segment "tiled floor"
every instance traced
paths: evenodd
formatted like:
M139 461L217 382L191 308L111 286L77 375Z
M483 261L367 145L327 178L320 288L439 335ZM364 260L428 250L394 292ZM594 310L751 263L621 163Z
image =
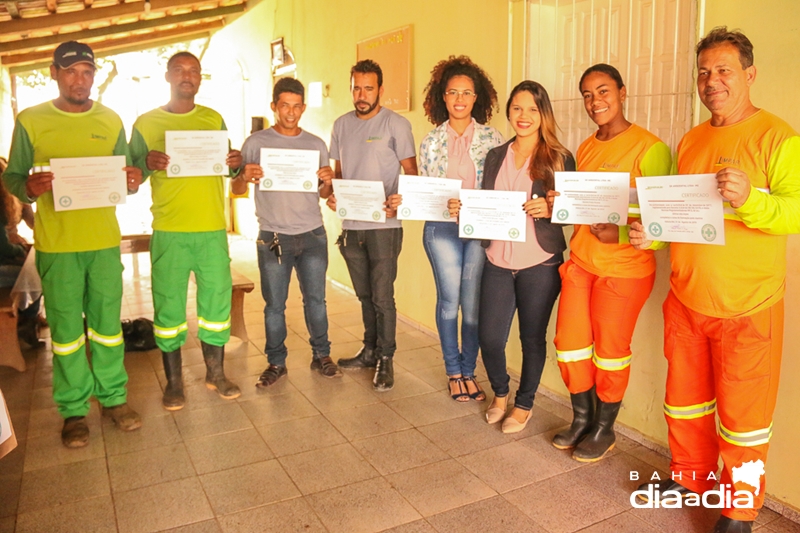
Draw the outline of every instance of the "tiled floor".
M245 300L250 343L233 340L227 349L226 372L243 387L243 396L226 402L203 386L204 368L194 326L184 352L184 373L188 399L186 409L171 414L159 406L164 376L159 352L126 354L131 404L144 416L144 427L125 435L101 418L95 403L90 414L91 445L70 451L60 445L61 420L51 399L51 354L48 348L26 353L30 369L22 374L0 367L0 387L6 397L21 445L0 463L0 532L111 532L132 533L166 531L188 533L235 532L478 532L707 533L717 517L713 510L633 510L627 498L638 482L628 480L632 469L648 476L667 467L666 459L623 437L612 455L597 465L583 466L548 443L570 415L564 408L540 394L532 421L524 432L509 437L483 421L481 403L458 404L449 398L437 340L404 323L399 323L395 389L383 394L372 392L370 372L348 372L340 379L326 379L309 370L310 354L297 285L293 286L288 309L289 378L264 391L252 386L265 365L262 302L258 289ZM334 359L352 355L360 345L360 307L352 295L331 285L327 290ZM135 269L130 256L126 258L124 314L130 317L151 315L147 257L141 256ZM234 239L231 252L237 269L258 283L253 243ZM799 533L799 526L765 509L758 522L762 532Z

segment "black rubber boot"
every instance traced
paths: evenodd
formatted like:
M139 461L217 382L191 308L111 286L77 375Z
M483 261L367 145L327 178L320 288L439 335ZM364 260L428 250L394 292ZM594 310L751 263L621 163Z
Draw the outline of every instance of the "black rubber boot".
M224 374L224 346L214 346L201 341L201 345L205 363L207 368L206 383L207 387L212 390L216 390L221 397L225 399L235 399L241 395L240 387L228 380Z
M561 450L574 448L583 437L590 431L595 413L595 400L596 402L595 388L593 387L587 391L576 394L571 394L571 401L573 409L573 420L569 428L555 435L552 441L553 446Z
M725 516L721 516L713 529L712 533L751 533L753 522L751 521L741 521L732 519Z
M167 385L164 391L162 402L163 407L170 411L181 410L185 404L185 398L182 377L182 364L181 349L170 352L166 352L162 351L162 359L167 381Z
M351 358L340 358L337 363L340 368L345 368L349 369L358 368L376 368L377 360L374 349L363 346L355 356Z
M393 366L393 360L392 356L382 356L377 359L376 371L373 380L373 384L374 390L381 392L388 391L392 389L394 385Z
M598 399L597 404L595 418L594 422L589 432L577 445L572 455L573 459L582 462L595 462L601 460L607 452L614 448L615 440L615 434L613 428L617 416L622 402L608 403Z

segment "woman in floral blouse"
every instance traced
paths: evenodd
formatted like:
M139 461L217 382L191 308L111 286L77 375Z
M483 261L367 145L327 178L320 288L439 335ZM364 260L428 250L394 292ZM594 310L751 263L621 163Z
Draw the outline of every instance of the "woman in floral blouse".
M484 160L489 150L503 143L504 139L496 129L487 125L497 104L497 94L490 79L482 69L465 56L451 57L447 60L441 61L432 70L432 77L425 90L424 110L427 117L436 126L422 141L419 152L419 175L461 180L464 189L481 189ZM460 239L458 235L458 224L453 222L425 222L423 244L433 270L437 293L436 321L451 395L456 401L485 400L486 396L474 376L478 351L478 306L480 294L480 282L486 255L480 240ZM458 338L458 316L459 306L462 314L461 347Z

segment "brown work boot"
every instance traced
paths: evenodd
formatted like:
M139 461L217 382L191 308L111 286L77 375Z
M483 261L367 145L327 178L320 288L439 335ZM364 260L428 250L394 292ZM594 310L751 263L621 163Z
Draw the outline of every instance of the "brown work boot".
M65 447L70 448L76 448L88 446L89 441L89 429L84 416L74 416L65 419L61 434L62 442Z
M140 415L131 409L126 402L119 405L111 407L102 407L102 414L104 417L111 418L115 425L122 431L132 431L141 427L142 423Z

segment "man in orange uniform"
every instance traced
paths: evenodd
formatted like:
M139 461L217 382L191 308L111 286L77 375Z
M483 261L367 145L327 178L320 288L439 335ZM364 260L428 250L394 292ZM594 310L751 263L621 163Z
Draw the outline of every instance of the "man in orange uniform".
M661 483L660 490L700 493L714 488L719 455L725 463L719 480L722 491L752 497L753 507L727 503L713 533L750 533L765 493L764 469L772 428L772 417L777 397L783 334L787 234L800 232L800 137L786 122L752 104L749 91L756 78L752 45L744 34L717 27L697 44L698 94L713 118L688 132L679 145L677 155L678 174L715 173L719 191L726 202L725 245L671 244L671 290L664 304L666 357L669 363L664 410L669 428L672 480ZM639 224L631 234L631 243L638 247L648 244ZM719 435L713 413L719 414Z

